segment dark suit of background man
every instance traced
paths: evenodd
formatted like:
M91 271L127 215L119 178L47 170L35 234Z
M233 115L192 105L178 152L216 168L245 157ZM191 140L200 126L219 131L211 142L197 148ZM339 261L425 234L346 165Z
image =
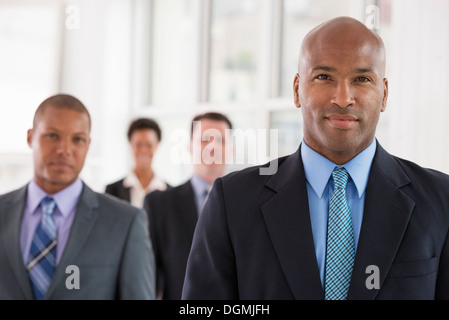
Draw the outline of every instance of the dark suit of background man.
M91 121L88 111L78 99L69 95L60 94L47 98L38 108L33 119L33 128L28 131L28 143L33 152L34 178L25 186L0 197L0 299L91 299L98 300L121 299L155 299L155 269L153 253L149 239L145 212L113 197L94 192L79 178L91 140L90 135ZM45 204L53 201L40 202L46 197L52 198L55 205L48 216Z
M186 182L172 189L164 191L154 191L146 196L144 206L149 215L150 235L155 253L158 284L158 298L166 300L180 300L183 286L186 265L197 220L214 180L224 174L226 153L231 155L229 139L232 139L229 132L232 127L230 120L221 113L210 112L193 117L191 128L190 151L193 157L193 176Z
M328 296L328 286L348 284L341 299L449 299L449 176L396 157L386 152L375 138L375 131L380 115L387 107L388 83L385 77L385 50L381 39L357 20L346 17L339 17L319 25L307 34L301 46L298 69L293 85L295 106L302 110L304 125L304 139L294 154L278 159L278 171L272 175L260 175L258 167L249 168L216 180L197 225L188 262L182 299L323 299ZM353 236L344 238L332 228L326 227L336 222L328 217L332 210L348 213L347 206L350 213L352 228L347 229ZM346 171L350 176L345 189L339 184L334 188L333 172L337 168L335 181L340 181L339 173ZM344 189L345 195L337 206L330 202L335 190ZM328 249L338 237L346 245L337 251ZM351 251L356 255L336 264L334 258L349 257ZM347 270L350 277L342 277Z

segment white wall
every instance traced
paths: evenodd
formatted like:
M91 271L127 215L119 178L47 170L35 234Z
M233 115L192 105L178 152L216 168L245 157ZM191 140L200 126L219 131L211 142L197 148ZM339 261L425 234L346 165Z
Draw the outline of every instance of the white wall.
M393 153L414 161L423 166L430 167L449 173L449 20L449 1L441 0L393 0L392 5L392 12L391 47L386 59L391 71L389 84L390 94L387 111L389 122L389 150Z
M131 97L133 72L132 74L133 32L133 9L134 1L112 0L79 0L74 2L79 9L80 17L80 28L64 29L64 42L61 87L61 91L75 95L82 100L91 113L92 121L92 144L81 177L96 190L102 191L105 184L125 174L130 164L128 145L126 138L127 122L132 111L132 102Z

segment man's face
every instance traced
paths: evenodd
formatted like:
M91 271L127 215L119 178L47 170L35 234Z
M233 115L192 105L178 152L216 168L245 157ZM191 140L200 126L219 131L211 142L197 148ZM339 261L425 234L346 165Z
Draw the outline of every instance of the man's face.
M148 129L140 129L133 132L131 136L130 143L131 149L134 156L135 164L137 168L142 167L146 167L151 166L154 154L159 144L158 136L154 130Z
M207 119L203 119L195 124L194 127L190 148L193 157L195 173L205 180L211 182L224 174L226 166L226 154L229 152L232 138L228 129L230 129L227 123L223 121L216 121Z
M90 143L89 132L90 134L89 119L87 114L67 109L59 109L49 106L38 117L36 125L33 129L28 130L27 142L33 152L34 172L35 179L38 185L48 193L53 194L63 189L71 184L75 181L83 167Z
M304 140L314 150L332 160L344 159L348 161L369 145L373 140L380 113L385 110L388 92L388 81L383 77L384 69L383 51L367 41L355 41L337 37L316 42L309 48L305 49L301 58L299 72L294 79L295 102L298 108L302 108L304 123Z

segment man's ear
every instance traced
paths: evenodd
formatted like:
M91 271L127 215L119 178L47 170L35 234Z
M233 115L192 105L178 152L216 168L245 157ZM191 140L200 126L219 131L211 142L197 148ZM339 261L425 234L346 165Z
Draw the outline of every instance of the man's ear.
M300 108L299 95L299 91L298 93L299 87L299 75L300 74L296 73L293 84L294 98L294 102L297 108Z
M386 78L383 79L384 87L384 94L382 102L381 112L383 112L385 111L387 106L388 90L388 79Z
M32 147L33 130L34 129L28 129L27 134L27 143L30 148Z

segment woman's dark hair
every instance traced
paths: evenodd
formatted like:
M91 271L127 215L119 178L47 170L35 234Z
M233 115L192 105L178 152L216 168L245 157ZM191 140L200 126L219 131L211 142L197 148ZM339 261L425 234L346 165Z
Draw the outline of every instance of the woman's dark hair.
M161 141L161 130L158 124L155 120L148 118L138 118L131 122L129 126L127 136L129 141L130 141L132 136L135 131L145 129L153 130L156 134L159 142Z

